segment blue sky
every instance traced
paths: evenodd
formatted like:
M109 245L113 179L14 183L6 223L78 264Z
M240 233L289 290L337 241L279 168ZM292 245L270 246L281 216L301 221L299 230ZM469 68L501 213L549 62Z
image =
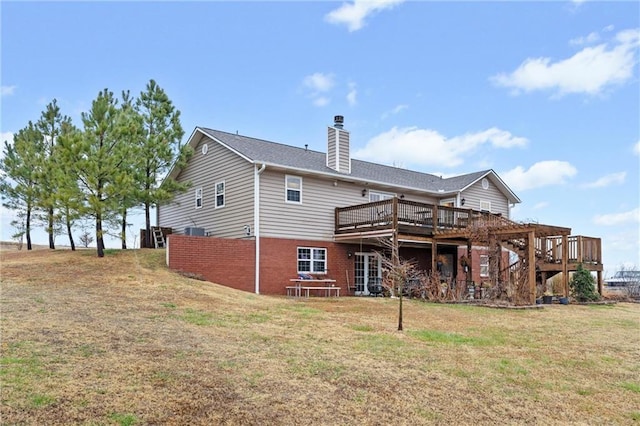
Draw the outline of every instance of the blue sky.
M326 129L335 114L345 115L345 128L351 132L352 154L358 158L446 176L493 168L523 201L513 209L512 219L573 228L573 234L602 237L605 268L609 276L622 264L640 266L640 70L640 6L638 2L408 2L389 0L373 2L99 2L2 2L1 130L4 141L30 121L38 119L46 104L56 97L63 112L80 125L80 116L103 87L119 94L124 88L138 94L152 77L165 89L181 113L186 139L196 125L200 125L326 152ZM2 210L2 240L10 237L10 212ZM56 242L67 243L61 235ZM43 232L38 241L47 241Z

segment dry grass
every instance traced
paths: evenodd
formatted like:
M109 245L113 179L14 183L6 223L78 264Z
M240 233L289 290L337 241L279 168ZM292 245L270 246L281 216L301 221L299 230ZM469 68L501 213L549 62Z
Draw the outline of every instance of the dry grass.
M93 251L1 252L1 424L260 424L385 424L631 424L640 421L640 304L621 303L609 306L553 306L531 311L498 310L472 306L427 304L414 301L405 301L405 332L396 332L397 301L385 298L354 298L297 300L248 294L175 274L165 269L163 250L110 251L104 259L97 259Z

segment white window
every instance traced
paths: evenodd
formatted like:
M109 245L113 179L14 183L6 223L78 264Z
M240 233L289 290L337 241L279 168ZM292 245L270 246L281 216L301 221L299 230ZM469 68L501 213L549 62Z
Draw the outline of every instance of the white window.
M198 209L202 207L203 203L203 192L202 188L196 188L195 191L195 208Z
M483 211L491 212L491 202L489 201L482 201L481 199L480 204L480 210Z
M223 207L225 206L225 181L223 181L215 184L215 190L216 208Z
M385 200L394 198L394 194L380 192L376 192L370 191L369 194L369 201L372 202Z
M326 266L327 262L327 249L323 248L297 247L297 265L298 273L303 273L324 274L327 270Z
M286 192L286 202L295 203L302 204L302 199L301 195L302 191L302 178L297 176L287 175L285 176Z
M488 277L489 275L489 256L487 255L480 255L480 276L483 277Z

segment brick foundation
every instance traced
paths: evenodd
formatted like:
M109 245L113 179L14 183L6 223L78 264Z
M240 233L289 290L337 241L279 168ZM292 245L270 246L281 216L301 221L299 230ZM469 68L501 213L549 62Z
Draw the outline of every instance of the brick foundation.
M255 244L254 240L216 238L212 237L201 237L181 235L169 235L168 239L169 261L169 267L174 270L198 274L202 275L206 280L241 290L254 292L255 272Z
M255 239L233 239L179 235L170 235L168 239L169 265L170 269L203 275L206 280L244 291L255 292ZM297 277L297 247L327 248L327 274L318 275L318 278L328 278L336 280L336 286L343 288L341 294L347 294L347 271L350 284L354 286L354 267L355 253L361 251L367 252L382 248L321 241L270 238L262 237L260 241L260 294L284 295L286 286L293 285L289 280ZM427 271L431 269L431 249L426 247L422 249L403 247L399 250L402 258L415 260L419 268ZM472 251L471 262L473 275L472 280L478 283L489 278L480 277L480 255L485 251L476 249ZM457 280L464 280L465 276L462 266L456 258ZM466 254L466 248L460 247L456 250L458 258ZM503 253L503 265L508 265L508 254Z

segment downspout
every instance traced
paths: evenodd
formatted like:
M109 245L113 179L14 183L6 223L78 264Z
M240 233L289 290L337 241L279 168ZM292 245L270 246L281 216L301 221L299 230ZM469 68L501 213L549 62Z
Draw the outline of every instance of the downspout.
M262 164L260 168L254 167L254 224L255 246L255 293L260 295L260 174L266 169L266 164Z

